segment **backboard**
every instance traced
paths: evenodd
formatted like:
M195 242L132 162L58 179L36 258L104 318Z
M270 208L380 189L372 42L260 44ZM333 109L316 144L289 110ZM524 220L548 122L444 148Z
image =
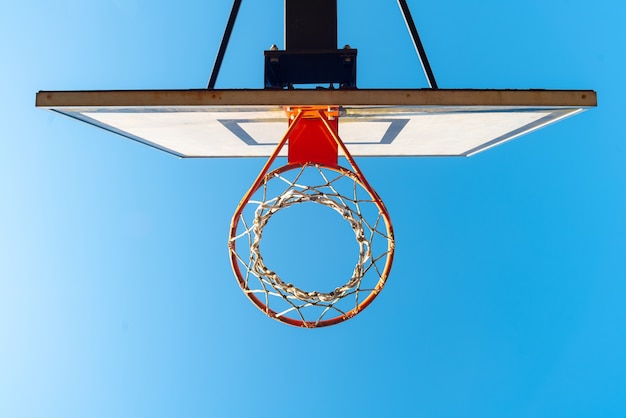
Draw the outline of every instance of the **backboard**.
M353 156L469 156L597 105L595 91L507 90L444 90L422 89L386 90L353 89L343 90L321 89L279 90L207 90L94 91L42 91L37 93L36 106L49 109L180 157L198 158L209 157L268 157L288 127L288 117L285 110L291 106L340 106L339 134Z

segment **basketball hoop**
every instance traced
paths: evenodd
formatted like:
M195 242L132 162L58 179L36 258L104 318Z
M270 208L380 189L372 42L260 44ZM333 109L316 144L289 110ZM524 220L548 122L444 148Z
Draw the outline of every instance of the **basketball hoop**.
M232 266L240 287L252 302L270 317L292 325L311 328L336 324L354 316L368 306L385 285L393 261L394 245L393 231L388 213L382 201L368 183L336 132L337 109L312 107L287 110L292 120L290 127L261 172L238 206L231 224L229 244ZM306 290L292 283L265 264L260 248L264 228L272 216L280 211L301 203L313 203L325 206L340 214L350 225L358 246L358 256L352 274L334 289ZM289 141L289 157L288 164L267 173L288 139ZM338 148L342 151L353 170L339 166L336 161ZM307 150L315 150L308 160Z
M265 52L264 89L215 89L215 85L241 2L235 0L206 90L41 91L37 93L36 105L183 158L226 157L270 157L239 204L232 219L228 243L232 268L240 286L249 299L268 316L291 325L310 328L333 325L351 318L368 306L384 287L393 262L395 243L389 214L380 198L366 180L352 156L390 157L445 156L468 157L598 105L596 94L593 90L499 90L451 89L439 90L406 1L397 0L429 85L430 89L357 89L357 50L347 46L337 50L337 0L315 1L285 0L285 50L274 46ZM321 204L339 214L350 226L357 242L358 252L352 273L326 289L305 289L265 263L261 250L264 229L275 213L303 203ZM271 155L267 143L282 135L286 114L289 124L287 131ZM276 159L288 141L287 164L273 169ZM338 136L340 116L342 120L342 133L351 153ZM339 155L348 161L348 169L339 165ZM317 87L300 89L301 84Z

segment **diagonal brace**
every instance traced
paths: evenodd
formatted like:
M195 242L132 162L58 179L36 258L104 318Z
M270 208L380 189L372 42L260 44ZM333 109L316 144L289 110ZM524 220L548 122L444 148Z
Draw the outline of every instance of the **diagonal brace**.
M430 88L434 89L438 89L438 87L433 72L431 68L424 48L418 33L406 0L398 0L399 5L408 29L412 39L420 60L424 72L427 78Z

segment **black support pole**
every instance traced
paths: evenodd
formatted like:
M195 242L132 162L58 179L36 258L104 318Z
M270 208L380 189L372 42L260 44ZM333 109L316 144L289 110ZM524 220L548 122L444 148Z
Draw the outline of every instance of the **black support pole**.
M215 85L221 66L229 41L237 16L242 0L234 0L234 3L227 24L218 53L216 57L215 61L211 75L208 85L207 89L214 89Z
M421 41L408 6L406 0L397 0L411 36L425 74L427 78L430 88L434 89L438 89L436 81L425 52L425 50Z

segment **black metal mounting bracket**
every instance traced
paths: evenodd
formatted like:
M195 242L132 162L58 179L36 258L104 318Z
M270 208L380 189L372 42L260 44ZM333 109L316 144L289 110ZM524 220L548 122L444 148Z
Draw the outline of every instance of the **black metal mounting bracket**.
M274 48L264 52L265 60L265 78L264 83L266 88L291 88L295 84L329 84L332 88L335 83L340 88L356 88L356 62L357 50L347 46L343 49L337 49L337 0L285 0L285 51ZM418 33L406 0L398 0L399 6L419 58L430 88L437 89L437 84ZM234 26L242 0L234 0L225 31L215 61L207 89L214 89L215 85Z

